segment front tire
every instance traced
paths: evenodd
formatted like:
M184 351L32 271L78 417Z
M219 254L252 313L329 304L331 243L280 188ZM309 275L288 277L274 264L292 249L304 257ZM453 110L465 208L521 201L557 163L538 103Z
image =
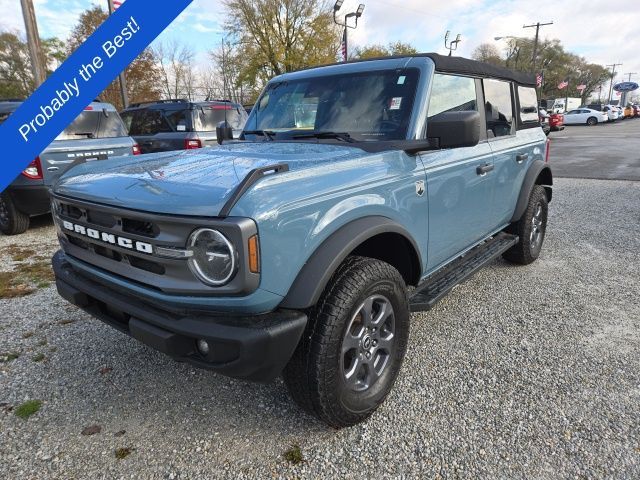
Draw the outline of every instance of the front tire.
M387 263L375 259L349 256L331 279L318 304L311 309L306 329L294 354L283 373L285 383L293 399L305 410L331 426L338 428L354 425L366 419L382 404L397 378L405 354L409 332L409 309L405 283L398 271Z
M0 231L6 235L15 235L23 233L28 229L30 222L29 216L19 211L10 195L7 192L0 194Z
M527 207L519 221L512 224L507 228L507 232L518 235L520 241L504 253L503 258L510 262L525 265L532 263L537 259L541 251L546 231L548 212L548 202L546 192L544 187L540 185L535 185L531 193Z

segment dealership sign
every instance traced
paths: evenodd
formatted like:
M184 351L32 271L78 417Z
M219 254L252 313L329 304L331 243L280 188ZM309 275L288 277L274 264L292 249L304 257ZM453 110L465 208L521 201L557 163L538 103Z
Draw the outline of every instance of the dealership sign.
M614 85L613 89L617 92L626 92L633 91L639 88L638 84L634 82L622 82L615 85Z

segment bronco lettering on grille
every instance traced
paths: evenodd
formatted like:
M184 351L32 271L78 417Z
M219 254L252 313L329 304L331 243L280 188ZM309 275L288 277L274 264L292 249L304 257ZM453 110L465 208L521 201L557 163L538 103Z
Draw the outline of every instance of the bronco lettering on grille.
M153 245L145 242L136 241L125 237L121 237L110 233L104 232L67 221L63 219L62 225L65 229L86 237L104 242L109 244L116 245L122 248L133 250L143 253L149 254L153 254Z

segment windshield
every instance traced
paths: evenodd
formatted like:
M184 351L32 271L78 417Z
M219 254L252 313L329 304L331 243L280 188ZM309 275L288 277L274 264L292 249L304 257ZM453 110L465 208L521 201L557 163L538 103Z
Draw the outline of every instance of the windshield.
M104 138L125 137L127 134L125 127L118 113L114 111L92 110L84 110L55 140L77 140L91 138Z
M347 133L355 140L364 141L405 139L413 106L419 74L417 69L390 70L345 74L271 83L266 88L255 107L245 126L246 132L257 131L275 132L276 138L286 136L327 132Z

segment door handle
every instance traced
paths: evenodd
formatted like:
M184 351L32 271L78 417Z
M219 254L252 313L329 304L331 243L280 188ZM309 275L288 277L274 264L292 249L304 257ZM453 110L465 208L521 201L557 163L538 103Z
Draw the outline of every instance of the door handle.
M494 169L494 165L492 164L487 164L483 165L476 168L476 171L477 175L483 176Z
M515 158L517 163L520 164L527 160L528 158L528 153L524 153L520 154L517 154Z

